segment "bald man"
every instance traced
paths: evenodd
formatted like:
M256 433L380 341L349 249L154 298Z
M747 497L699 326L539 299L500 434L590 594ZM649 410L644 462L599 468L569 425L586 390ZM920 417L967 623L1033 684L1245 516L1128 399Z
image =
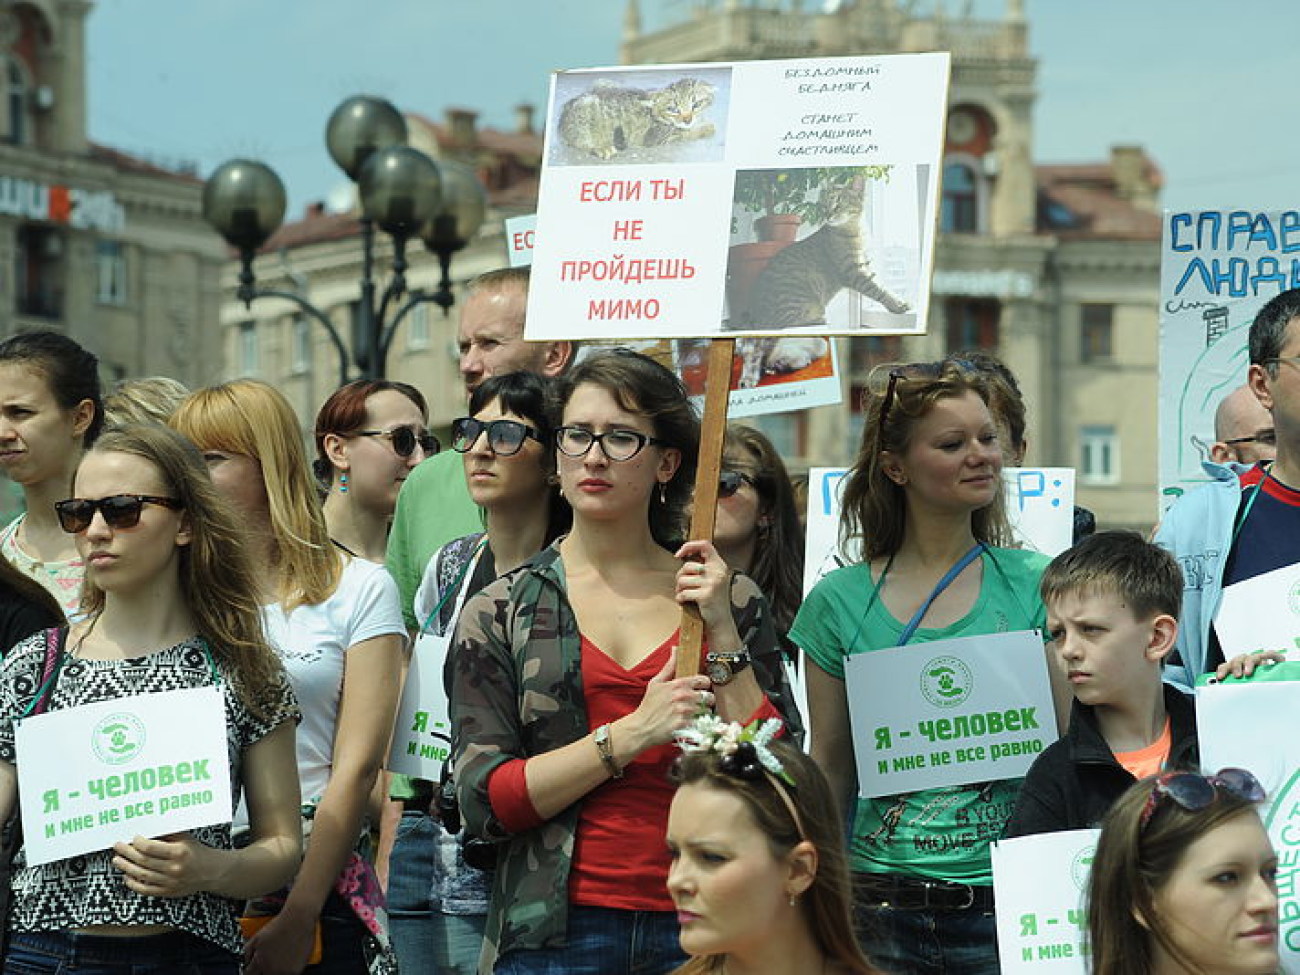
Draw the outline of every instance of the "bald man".
M1220 402L1215 415L1215 441L1210 448L1210 460L1220 464L1234 462L1250 467L1262 460L1271 462L1276 456L1276 440L1272 414L1261 405L1255 394L1248 385L1242 385L1231 392Z

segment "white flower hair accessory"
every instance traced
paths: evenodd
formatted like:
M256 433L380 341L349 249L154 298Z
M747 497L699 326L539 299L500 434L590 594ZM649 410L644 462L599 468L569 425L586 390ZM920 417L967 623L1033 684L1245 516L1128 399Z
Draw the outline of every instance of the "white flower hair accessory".
M688 726L675 733L675 741L684 753L713 753L719 755L719 766L724 772L751 780L759 778L766 772L792 787L796 785L768 746L784 726L778 717L755 722L743 727L737 722L727 722L711 712L700 715Z

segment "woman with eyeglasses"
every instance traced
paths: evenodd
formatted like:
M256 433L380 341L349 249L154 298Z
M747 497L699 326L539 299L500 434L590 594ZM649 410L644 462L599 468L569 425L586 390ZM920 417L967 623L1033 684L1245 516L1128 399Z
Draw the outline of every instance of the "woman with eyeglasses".
M413 467L439 451L438 441L427 429L427 405L421 393L409 384L386 380L358 380L340 387L322 405L316 417L314 436L317 455L312 467L325 492L323 508L331 542L343 551L355 557L384 564L388 533L400 489Z
M880 968L915 975L998 972L989 845L1000 834L1013 809L1018 779L859 799L854 742L868 740L874 729L852 728L844 666L849 655L998 632L1042 630L1046 619L1037 586L1048 559L1036 553L1002 547L1008 539L1001 487L1002 456L984 377L955 360L879 368L869 379L862 444L843 486L841 531L846 547L860 547L863 561L831 571L808 593L789 635L807 656L813 756L825 770L844 809L854 809L850 846L859 939ZM895 689L879 687L879 704L883 709Z
M555 444L561 490L574 511L572 532L468 600L460 616L450 665L456 792L470 833L501 844L486 931L485 959L495 961L495 973L668 973L684 960L678 942L677 918L665 887L669 860L662 841L672 789L667 779L673 734L703 709L712 708L729 721L778 716L795 722L766 603L752 581L729 570L709 541L681 542L698 449L699 422L679 379L652 359L618 349L582 361L568 377ZM703 617L709 673L674 676L681 607L693 603Z
M396 587L383 566L351 556L331 543L303 445L298 421L285 397L265 382L243 379L195 391L180 407L171 423L201 449L217 487L238 510L256 560L258 593L268 637L285 666L304 714L296 739L306 852L299 872L287 892L250 906L250 912L271 917L249 941L247 972L390 973L395 965L387 933L379 885L367 854L367 808L386 756L398 701L405 636ZM308 965L318 943L320 960Z
M1257 809L1266 793L1250 771L1229 768L1208 776L1173 771L1136 783L1115 804L1106 817L1093 860L1088 893L1088 927L1093 973L1100 975L1273 975L1280 971L1279 946L1278 861Z
M421 623L417 646L422 660L443 659L462 603L501 574L514 569L566 531L572 517L554 482L553 434L556 425L557 383L532 372L515 372L487 379L470 394L469 415L453 421L451 446L461 454L469 493L484 512L485 529L443 545L430 560L414 599L414 610ZM388 902L394 944L403 970L416 970L432 961L438 975L472 975L477 969L490 893L490 876L477 856L495 856L495 847L468 838L452 820L455 798L449 774L439 783L412 780L391 856Z
M13 864L6 973L170 971L238 975L243 951L236 902L275 889L292 877L301 855L293 729L299 714L286 674L266 641L256 596L253 561L235 514L219 497L194 446L166 427L151 425L108 430L82 459L68 497L57 502L55 514L87 563L85 616L70 627L41 632L15 646L0 668L0 822L13 809L22 763L43 760L17 748L15 726L28 716L117 701L125 714L141 714L149 698L161 692L211 688L225 714L221 732L231 765L226 822L161 836L136 836L128 823L121 840L108 849L33 865L25 847ZM247 843L236 845L228 817L243 796L249 812ZM167 791L137 793L134 799L169 797ZM41 824L28 823L24 833L29 841Z
M43 586L56 599L65 614L77 615L85 567L71 539L61 530L54 514L54 502L66 497L79 460L103 427L104 411L96 356L65 335L48 331L23 332L0 342L0 470L23 489L26 511L0 530L0 555Z
M804 553L804 532L795 506L793 486L778 452L761 430L734 422L727 427L718 496L714 543L727 566L751 576L767 599L783 651L791 658L795 649L786 636L802 600Z

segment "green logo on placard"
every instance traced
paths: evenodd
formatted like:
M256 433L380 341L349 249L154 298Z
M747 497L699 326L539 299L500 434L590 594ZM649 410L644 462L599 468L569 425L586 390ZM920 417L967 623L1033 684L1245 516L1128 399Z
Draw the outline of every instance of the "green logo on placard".
M138 717L129 713L116 713L103 718L96 726L92 734L92 747L97 757L105 763L114 765L126 763L136 757L143 748L146 738L145 727Z
M959 658L948 656L933 658L923 669L921 674L920 685L923 696L933 705L941 707L951 707L959 705L967 700L973 688L973 678L969 667Z
M1078 852L1071 863L1071 875L1076 888L1081 891L1086 890L1095 855L1095 847L1091 846Z
M1290 588L1287 599L1290 611L1295 615L1300 615L1300 580L1297 580Z

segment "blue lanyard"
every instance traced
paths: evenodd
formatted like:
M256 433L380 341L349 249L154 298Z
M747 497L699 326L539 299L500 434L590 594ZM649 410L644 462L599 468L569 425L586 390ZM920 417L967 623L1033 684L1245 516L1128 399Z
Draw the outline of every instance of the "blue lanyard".
M983 542L977 542L937 583L930 594L902 631L897 646L905 646L919 627L925 615L939 595L981 554L985 547ZM883 583L888 566L877 585L877 592Z

